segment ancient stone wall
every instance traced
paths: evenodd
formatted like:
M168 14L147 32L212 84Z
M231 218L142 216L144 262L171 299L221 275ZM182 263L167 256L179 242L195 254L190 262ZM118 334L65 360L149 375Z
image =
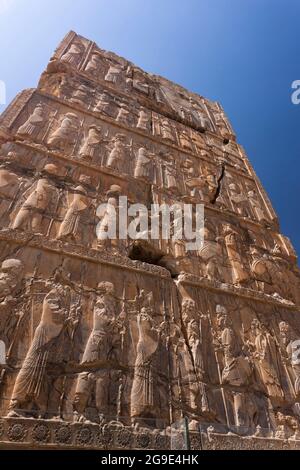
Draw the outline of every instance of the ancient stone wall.
M299 272L296 255L290 241L280 233L277 217L221 106L157 76L148 74L124 59L71 32L60 44L41 77L38 88L21 92L0 117L0 341L0 440L3 446L94 448L171 448L175 424L188 417L192 446L196 448L294 448L298 446L300 406L300 368ZM97 209L100 204L114 203L117 207L119 195L126 195L131 203L155 204L205 204L204 245L197 251L187 252L184 241L162 239L147 243L127 240L104 242L97 236L96 227L103 231L109 214L100 215Z

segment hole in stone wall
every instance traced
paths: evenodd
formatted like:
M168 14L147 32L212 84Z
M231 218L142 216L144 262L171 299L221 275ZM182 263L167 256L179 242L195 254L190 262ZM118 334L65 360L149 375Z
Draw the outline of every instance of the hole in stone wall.
M132 260L139 261L158 266L162 267L168 270L173 278L175 278L179 275L179 271L177 269L176 262L174 258L153 246L148 242L144 240L139 240L134 242L130 248L128 257Z

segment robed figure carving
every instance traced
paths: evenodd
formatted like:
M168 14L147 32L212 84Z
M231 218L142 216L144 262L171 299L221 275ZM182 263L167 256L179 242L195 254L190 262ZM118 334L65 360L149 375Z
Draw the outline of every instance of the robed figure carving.
M58 284L48 293L44 299L42 307L42 314L40 322L35 331L31 345L16 380L11 399L9 416L27 416L28 413L37 412L39 416L45 417L51 388L50 378L56 367L58 361L57 352L59 348L59 340L65 327L67 327L69 319L70 301L70 291L68 287Z
M77 421L84 422L88 418L87 411L88 406L92 407L91 399L93 394L95 398L95 406L98 416L95 416L95 420L102 423L105 418L109 415L109 395L112 363L118 361L118 350L120 339L120 331L119 333L120 320L116 315L117 302L115 296L114 284L108 282L101 282L98 286L98 293L94 307L93 314L93 327L84 351L81 364L87 368L87 371L80 374L78 378L73 405ZM88 371L91 367L95 372Z
M156 412L155 395L155 382L157 370L157 357L156 353L159 345L159 331L154 327L152 317L153 310L149 307L143 307L140 312L137 318L138 333L139 337L137 345L133 380L131 392L131 417L133 425L155 425Z

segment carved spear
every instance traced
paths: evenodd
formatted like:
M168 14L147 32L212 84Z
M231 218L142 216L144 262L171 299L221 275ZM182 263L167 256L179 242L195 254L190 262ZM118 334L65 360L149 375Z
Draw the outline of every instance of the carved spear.
M166 305L165 298L163 295L163 306L164 318L164 322L167 326L167 332L166 343L168 358L168 385L169 409L169 413L170 425L172 424L173 420L172 399L172 386L171 382L172 376L171 378L170 349L170 327L167 308ZM172 291L171 293L171 310L173 306L172 303Z
M126 328L125 323L127 315L126 300L126 286L124 282L122 301L121 315L122 317L122 328L120 333L121 339L121 357L123 360L124 347L124 343ZM117 421L120 421L122 409L122 404L123 392L124 388L123 371L120 371L119 384L118 394L117 405Z
M226 419L227 425L229 429L230 425L230 424L228 412L226 400L224 389L222 385L222 376L219 363L218 356L215 346L213 344L214 350L215 358L217 366L218 373L223 403ZM214 328L213 327L211 318L210 313L210 311L208 311L208 316L211 332L214 332Z

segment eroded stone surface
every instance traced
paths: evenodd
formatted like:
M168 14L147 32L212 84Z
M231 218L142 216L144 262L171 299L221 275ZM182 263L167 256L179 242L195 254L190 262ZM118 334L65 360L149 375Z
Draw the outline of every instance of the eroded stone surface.
M0 385L1 416L0 439L2 446L90 448L183 448L185 444L182 416L189 419L191 447L209 449L234 448L299 448L300 370L299 272L296 255L290 241L280 233L277 217L221 106L157 76L148 74L126 60L99 48L94 43L70 32L56 50L36 89L21 92L0 117L0 260L0 334L2 358ZM96 229L105 230L108 214L101 219L97 214L99 203L118 203L119 194L126 195L131 203L205 203L205 243L199 252L186 252L184 241L164 240L145 246L127 241L107 244L97 241Z

